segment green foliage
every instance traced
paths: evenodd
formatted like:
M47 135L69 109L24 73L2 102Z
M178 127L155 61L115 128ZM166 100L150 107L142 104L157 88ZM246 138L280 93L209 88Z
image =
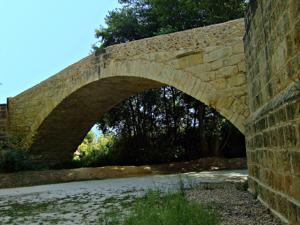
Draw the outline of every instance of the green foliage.
M30 170L44 170L49 169L47 165L42 163L33 163L30 159L30 155L28 149L24 148L23 142L23 138L21 137L16 137L5 142L4 143L0 143L0 172L8 173L15 172Z
M119 157L118 164L132 164L137 165L144 164L163 163L175 161L192 160L200 157L215 156L233 156L237 157L245 155L244 138L242 134L214 110L208 107L202 103L172 87L162 87L162 88L150 90L136 95L123 102L104 115L98 123L98 127L104 134L115 132L114 152L117 152ZM239 153L230 152L232 148L226 144L232 139L237 139L237 148L233 148Z
M198 101L172 87L163 87L158 89L149 90L132 97L115 107L97 122L99 128L104 134L115 133L115 139L112 149L119 156L115 160L119 163L129 164L158 163L182 160L189 160L201 157L214 156L245 156L244 137L232 125L215 111ZM99 42L93 47L97 54L104 53L107 46L178 31L209 25L243 17L246 6L245 0L124 0L118 0L122 7L109 12L105 20L107 26L98 28L95 34ZM239 140L234 146L238 151L227 145L233 137Z
M23 150L13 149L0 149L0 172L15 172L32 169L32 167L30 162L28 159L28 154L27 152Z
M107 46L162 34L164 34L209 25L243 17L246 6L245 0L159 0L118 0L122 5L122 7L109 12L105 20L107 26L98 28L95 35L99 40L98 45L94 45L95 49L102 45Z
M185 150L179 145L173 145L167 140L168 136L164 135L156 134L158 136L150 138L146 136L131 136L125 137L121 135L115 139L115 143L113 146L114 151L118 156L116 163L120 165L132 165L155 164L164 163L169 162L180 161L185 158Z
M113 136L108 134L100 137L101 138L97 138L94 132L90 131L85 138L83 142L78 148L74 155L73 161L73 165L77 167L81 167L82 166L87 167L100 166L114 164L116 163L118 155L114 150L113 148L114 140Z
M168 225L215 225L220 224L221 220L213 211L203 208L199 203L193 202L188 201L184 195L181 192L177 193L173 193L163 194L157 191L151 191L142 198L138 199L136 203L135 203L131 212L124 222L120 221L123 220L116 214L111 214L109 218L106 218L106 225L117 225L121 224L126 225L151 225L155 224Z
M0 172L16 172L20 171L27 170L35 169L29 159L29 155L27 150L26 149L22 147L22 142L23 138L21 137L15 137L8 142L8 141L1 143L0 144Z
M169 194L165 196L160 196L160 194L156 192L153 192L146 195L144 199L138 202L133 215L125 221L125 225L151 225L155 224L170 225L183 225L181 224L190 225L214 225L219 224L220 220L215 214L206 210L202 208L202 206L195 202L189 202L183 195L179 193Z

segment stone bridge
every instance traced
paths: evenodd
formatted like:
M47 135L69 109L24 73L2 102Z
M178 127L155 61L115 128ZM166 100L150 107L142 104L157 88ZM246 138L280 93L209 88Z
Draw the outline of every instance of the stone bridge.
M144 90L165 85L173 86L214 108L235 125L246 136L249 177L249 190L286 224L300 225L300 73L300 0L250 0L250 6L247 12L245 30L243 19L232 21L225 23L146 39L109 47L99 56L91 55L36 86L13 98L9 99L7 105L0 105L0 141L8 137L12 142L16 141L29 148L36 160L52 163L61 163L71 158L73 152L80 143L88 131L101 115L126 98ZM244 40L245 52L243 46L243 35Z
M34 87L8 100L8 121L7 132L10 139L21 140L23 146L27 146L36 160L55 164L70 160L77 147L82 141L86 134L100 117L114 106L132 95L145 90L165 85L173 86L214 108L235 125L243 133L245 129L245 122L249 114L247 102L244 49L243 45L244 25L244 20L241 19L225 23L151 38L113 46L106 48L105 53L98 56L91 55L72 65Z

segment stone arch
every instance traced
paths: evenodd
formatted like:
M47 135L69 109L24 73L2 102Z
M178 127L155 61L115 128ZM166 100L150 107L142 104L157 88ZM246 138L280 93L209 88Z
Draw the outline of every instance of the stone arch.
M236 20L227 23L171 34L114 46L107 48L104 53L99 56L92 55L74 64L52 77L36 86L9 100L9 134L11 138L18 135L22 137L22 144L29 147L38 160L44 160L56 162L67 157L78 145L86 133L98 118L116 104L134 94L144 90L165 85L172 86L188 94L206 104L214 108L225 117L243 133L245 122L248 116L247 96L245 74L243 42L244 27L243 20Z

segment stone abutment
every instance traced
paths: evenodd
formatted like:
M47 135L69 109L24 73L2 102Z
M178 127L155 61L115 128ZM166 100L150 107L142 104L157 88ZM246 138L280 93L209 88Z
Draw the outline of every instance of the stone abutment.
M300 0L295 0L252 0L246 18L246 32L244 40L245 48L250 115L246 127L246 135L249 176L249 189L280 218L285 222L293 225L300 224L300 84L299 80L300 76Z

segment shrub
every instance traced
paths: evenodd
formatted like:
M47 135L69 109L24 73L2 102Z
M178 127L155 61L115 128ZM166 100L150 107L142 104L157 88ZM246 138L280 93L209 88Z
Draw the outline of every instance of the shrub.
M28 160L28 156L26 151L22 150L12 149L2 149L1 151L0 149L1 154L0 155L0 172L15 172L24 170L28 170L32 169L32 167L30 161Z
M89 135L84 139L83 143L79 146L77 151L75 152L73 160L73 165L77 167L81 167L82 166L86 167L95 166L101 166L108 165L116 163L118 155L114 150L113 146L114 144L114 137L111 135L105 135L97 139L96 140L95 136L91 138L87 138L92 136L94 135Z

